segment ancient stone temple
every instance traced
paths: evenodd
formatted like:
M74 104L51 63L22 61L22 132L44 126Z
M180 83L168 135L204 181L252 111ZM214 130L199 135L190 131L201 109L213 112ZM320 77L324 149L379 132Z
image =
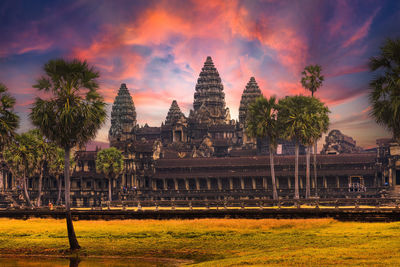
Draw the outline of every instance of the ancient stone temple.
M184 115L181 111L178 105L176 100L173 100L173 101L168 112L165 122L165 125L173 125L180 121L182 122L186 121L186 117Z
M196 84L194 97L193 110L191 110L189 118L197 123L210 125L215 124L224 124L230 121L229 109L225 107L225 95L219 74L212 61L211 57L207 57Z
M262 93L254 77L251 77L244 90L241 98L239 110L239 123L243 125L245 125L245 123L247 115L248 106L255 101L258 97L262 96Z
M346 135L345 135L338 130L333 130L329 132L328 136L326 136L325 140L326 142L323 147L321 154L332 154L353 153L362 152L363 148L356 146L356 141L352 138Z
M242 141L243 143L246 147L250 147L255 146L256 140L253 138L248 137L245 130L246 126L246 120L248 108L250 104L254 103L257 98L263 95L254 77L251 77L244 90L242 94L239 109L239 123L243 133Z
M109 131L109 140L112 147L115 142L121 142L132 139L132 135L134 128L136 125L136 113L134 104L131 96L127 87L125 83L122 83L119 90L112 107L111 118L111 127Z
M164 144L168 144L176 142L187 142L187 120L185 116L181 111L176 100L173 100L167 115L165 122L161 127L161 138Z

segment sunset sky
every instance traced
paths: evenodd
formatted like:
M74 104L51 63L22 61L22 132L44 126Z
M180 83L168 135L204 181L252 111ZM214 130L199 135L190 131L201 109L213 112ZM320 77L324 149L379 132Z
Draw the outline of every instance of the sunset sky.
M149 1L0 1L0 82L4 83L17 100L16 110L22 118L20 132L32 127L27 116L36 93L32 86L42 73L42 67L48 60L61 57L85 59L100 71L100 91L105 98L110 112L112 103L121 83L126 83L134 100L139 125L146 123L152 126L158 126L164 121L171 102L176 99L183 112L187 115L192 106L196 81L207 56L211 56L222 78L227 103L233 119L237 119L240 97L250 77L254 76L265 96L276 95L280 97L297 94L310 94L300 86L301 70L308 64L321 64L326 81L315 95L327 103L330 109L331 129L338 129L354 138L361 147L373 147L377 138L390 136L369 117L368 84L374 75L368 69L367 63L370 57L379 53L379 48L386 38L400 38L400 1L327 1L276 1L272 0L256 1ZM97 136L97 141L107 142L109 119Z

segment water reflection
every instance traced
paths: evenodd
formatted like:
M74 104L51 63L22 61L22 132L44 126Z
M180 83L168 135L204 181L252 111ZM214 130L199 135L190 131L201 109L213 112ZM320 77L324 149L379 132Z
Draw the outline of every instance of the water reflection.
M127 266L135 267L150 266L175 266L179 265L178 262L167 261L160 259L130 259L96 258L65 258L49 257L45 258L37 257L13 257L9 258L0 258L0 266L5 267L23 266L30 267L64 267L68 266L73 267L86 267L93 266L104 267L108 266L112 267Z

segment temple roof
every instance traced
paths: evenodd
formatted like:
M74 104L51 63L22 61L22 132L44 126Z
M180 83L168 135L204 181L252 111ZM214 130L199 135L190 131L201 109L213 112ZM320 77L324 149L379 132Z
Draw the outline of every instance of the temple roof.
M262 96L262 93L254 77L251 77L244 90L241 98L239 110L239 122L243 124L244 124L246 119L248 106L255 101L258 97Z
M187 119L185 118L184 114L181 111L178 105L176 100L173 100L173 101L168 112L165 122L165 125L172 125L176 124L179 120L183 121Z
M156 162L156 168L174 168L197 167L226 167L233 166L237 167L258 166L269 166L269 156L255 156L253 157L236 157L214 158L195 158L173 159L161 159ZM376 153L363 153L361 154L351 154L329 155L317 155L317 164L325 165L334 164L340 164L344 165L353 164L375 164L376 157ZM289 156L275 156L274 158L276 166L281 165L294 165L295 161L295 155L291 155ZM299 165L305 165L306 159L305 155L299 157Z

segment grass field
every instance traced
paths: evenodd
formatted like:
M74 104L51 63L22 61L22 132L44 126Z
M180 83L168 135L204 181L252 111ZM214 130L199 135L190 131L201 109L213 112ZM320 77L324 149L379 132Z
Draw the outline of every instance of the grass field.
M400 222L388 223L372 223L338 222L332 219L282 220L267 219L259 220L237 219L200 219L196 220L123 220L101 221L77 221L73 223L81 246L80 256L106 256L186 259L199 266L272 265L338 265L395 266L400 264ZM27 255L66 255L68 246L65 221L52 219L36 219L22 220L0 219L0 254Z

